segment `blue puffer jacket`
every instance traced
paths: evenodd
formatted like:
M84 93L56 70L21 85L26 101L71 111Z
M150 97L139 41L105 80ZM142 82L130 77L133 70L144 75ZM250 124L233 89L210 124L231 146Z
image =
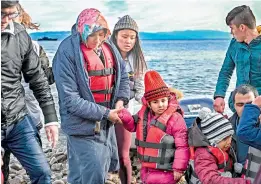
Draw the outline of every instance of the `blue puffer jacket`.
M107 119L108 117L109 110L102 106L95 103L92 93L89 86L89 78L87 73L84 68L84 61L82 53L80 49L80 35L76 32L74 32L61 43L53 60L53 70L59 97L59 101L61 121L61 127L64 132L69 135L81 135L94 136L95 122L103 119ZM114 95L113 95L111 107L113 107L118 97L121 98L129 99L130 93L128 74L125 70L125 65L116 47L112 44L108 43L110 46L116 59L116 65L117 69L116 76L116 83L114 87Z
M237 137L245 143L257 149L261 150L261 129L259 117L261 113L261 112L260 108L256 105L250 104L246 104L244 107L244 109L242 115L240 119L239 125L237 129Z
M251 41L249 45L242 43L238 42L233 38L231 42L227 51L225 59L219 74L218 80L216 85L216 89L214 97L220 96L225 97L226 92L229 85L230 80L234 70L236 67L236 74L237 78L236 85L237 86L244 84L249 84L253 86L258 90L259 94L261 94L261 35L255 39Z

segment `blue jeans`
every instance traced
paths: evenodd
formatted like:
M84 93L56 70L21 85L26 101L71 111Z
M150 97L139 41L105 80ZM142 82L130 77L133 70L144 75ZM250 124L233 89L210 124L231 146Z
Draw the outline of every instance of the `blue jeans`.
M15 124L9 126L1 130L1 141L3 149L9 149L14 156L18 159L29 175L31 180L31 184L51 184L51 173L49 165L41 148L38 141L37 135L36 128L32 126L33 124L31 119L29 116L25 116L22 120Z

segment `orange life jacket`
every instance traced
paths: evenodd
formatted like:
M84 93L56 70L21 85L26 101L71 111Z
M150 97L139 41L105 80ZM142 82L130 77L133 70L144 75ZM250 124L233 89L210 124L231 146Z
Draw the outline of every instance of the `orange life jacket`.
M151 120L149 130L147 126L149 110L146 105L143 105L140 113L139 120L137 124L136 137L135 143L137 147L137 151L138 157L142 163L142 167L154 168L157 169L172 170L172 166L174 159L175 145L173 136L167 134L166 131L168 121L171 117L177 110L177 106L173 106L169 105L168 109L161 115L155 120Z
M85 68L87 71L89 78L89 85L96 103L102 105L106 107L110 107L110 103L112 95L114 82L115 80L115 71L114 73L115 60L113 55L107 43L103 43L101 47L102 49L102 53L104 57L104 63L92 49L88 49L84 44L81 44L81 48L85 61Z
M223 172L230 171L232 170L233 162L228 153L224 151L221 151L219 148L215 147L208 146L206 148L209 153L215 157L217 166L218 166L218 171L222 173ZM190 147L190 163L189 161L191 171L190 172L191 175L190 176L189 181L190 179L189 183L194 184L199 184L201 183L198 178L198 177L195 172L194 164L195 154L195 149L194 147Z

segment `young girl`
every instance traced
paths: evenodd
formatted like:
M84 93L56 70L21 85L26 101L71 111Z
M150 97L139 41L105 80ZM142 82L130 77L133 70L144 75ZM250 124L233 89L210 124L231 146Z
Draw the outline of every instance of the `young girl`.
M229 154L230 151L232 136L234 132L232 125L224 116L218 113L212 113L210 109L204 107L199 113L199 118L193 126L189 131L189 143L195 151L195 156L192 151L190 155L194 155L194 165L191 161L192 167L191 177L189 183L194 184L234 184L247 184L252 183L249 181L242 178L232 178L233 168L233 157L235 157L235 153L231 150L233 154ZM197 123L200 123L200 128L198 127Z
M141 103L141 99L144 93L144 87L143 76L147 67L141 47L140 42L138 28L137 24L129 15L125 15L117 22L114 28L111 38L112 42L115 44L126 63L126 68L129 75L130 83L130 100L128 105L128 109L133 115L134 111L134 101ZM129 154L131 143L131 133L124 129L124 128L121 124L117 124L115 127L116 134L118 147L118 151L120 159L120 170L119 174L122 184L130 184L131 182L132 169Z
M131 132L136 132L136 138L135 143L137 146L138 157L142 164L141 173L141 177L142 183L151 184L172 184L178 182L187 168L189 157L189 152L187 130L182 111L179 106L174 93L171 93L161 77L156 71L148 71L145 75L145 92L144 97L142 100L143 105L139 112L133 118L130 113L124 108L119 114L119 116L122 121L125 128Z

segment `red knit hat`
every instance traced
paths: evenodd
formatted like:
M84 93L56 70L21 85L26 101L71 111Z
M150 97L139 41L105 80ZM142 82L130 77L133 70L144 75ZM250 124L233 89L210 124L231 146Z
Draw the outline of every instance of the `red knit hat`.
M145 82L145 91L144 96L146 100L146 101L150 101L165 97L169 97L170 96L170 92L167 86L158 72L152 70L147 72L146 72L144 80Z

